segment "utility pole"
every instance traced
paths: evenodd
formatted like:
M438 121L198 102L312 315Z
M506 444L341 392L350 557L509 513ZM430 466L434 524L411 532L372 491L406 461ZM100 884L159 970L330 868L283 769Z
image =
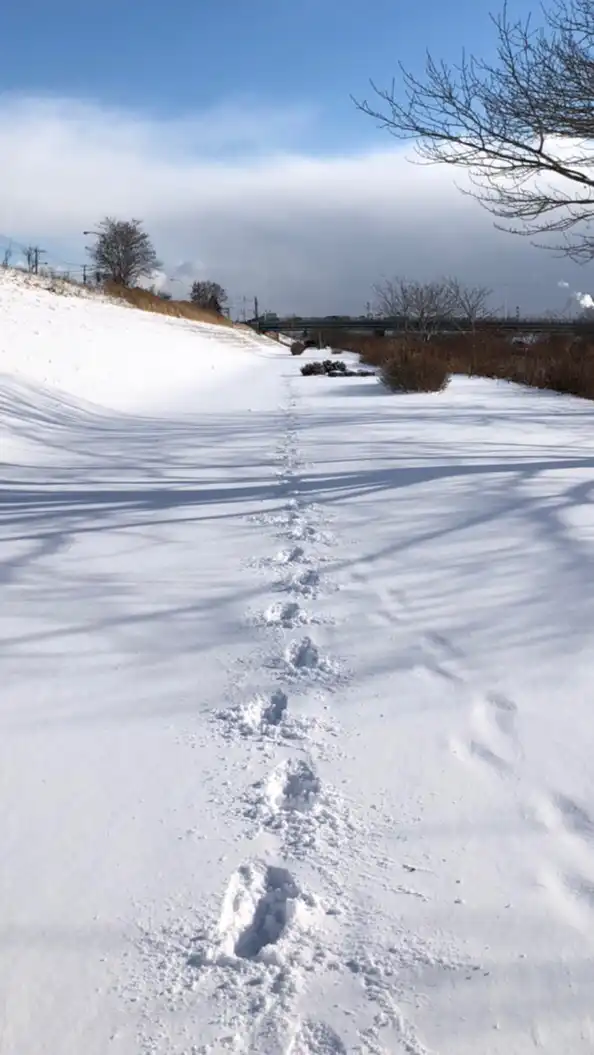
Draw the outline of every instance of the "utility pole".
M256 295L254 298L254 318L256 322L257 324L259 320L259 316L258 299Z
M44 255L46 251L37 246L33 247L33 271L37 276L39 269L39 259L40 255Z

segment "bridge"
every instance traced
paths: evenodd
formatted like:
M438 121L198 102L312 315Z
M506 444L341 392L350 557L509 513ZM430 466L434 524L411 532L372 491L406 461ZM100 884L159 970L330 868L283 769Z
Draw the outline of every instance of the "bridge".
M476 321L474 325L467 319L444 318L431 320L430 327L416 320L400 316L380 318L318 317L297 317L279 318L271 316L250 320L247 324L260 332L283 333L313 337L332 332L357 335L371 335L382 336L405 333L426 332L430 329L432 333L504 332L517 333L563 333L577 335L590 335L594 333L594 319L582 319L564 320L545 318L515 318L511 319L491 318Z

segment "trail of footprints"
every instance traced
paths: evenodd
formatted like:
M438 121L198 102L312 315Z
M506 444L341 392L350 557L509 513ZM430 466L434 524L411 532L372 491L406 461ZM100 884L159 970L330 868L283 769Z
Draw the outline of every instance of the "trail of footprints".
M306 497L294 400L288 400L285 435L278 448L279 509L251 517L252 522L274 530L280 547L273 555L255 562L276 595L262 611L246 613L248 621L264 630L273 647L266 667L278 686L226 704L212 716L221 738L263 751L268 767L264 776L241 791L237 807L245 819L247 836L262 837L273 850L242 863L229 878L217 923L193 934L182 933L174 943L178 951L177 971L167 967L175 991L190 992L199 985L208 987L222 1035L214 1046L192 1046L192 1055L211 1055L222 1050L251 1055L386 1055L382 1039L386 1026L399 1038L399 1049L414 1055L427 1055L396 1003L397 977L403 951L392 947L368 957L364 948L342 963L331 950L334 927L347 910L335 867L347 839L351 844L358 831L341 796L321 778L317 764L336 728L330 720L301 713L295 703L304 688L327 694L349 675L340 662L325 653L316 641L315 628L323 622L315 610L315 599L337 588L325 570L334 537L327 529L328 515ZM328 1023L298 1013L299 996L310 973L320 971L355 975L373 1010L371 1023L347 1046ZM514 702L494 694L475 701L470 742L451 745L456 752L502 775L511 773L519 755ZM461 683L460 656L443 637L428 634L424 643L427 673ZM590 837L590 818L567 804L558 807L574 830ZM307 875L319 875L325 896L306 888L298 877L301 864L307 864ZM386 611L392 611L394 598L387 597Z
M450 746L454 755L464 761L477 763L499 776L513 776L522 759L522 750L516 727L517 705L502 693L492 692L477 692L469 681L463 662L463 656L459 649L455 648L442 633L426 633L422 641L420 651L420 669L431 677L437 677L456 685L470 698L470 728L468 736L463 740L456 736L451 737Z
M584 806L566 794L553 790L526 786L521 769L523 754L517 728L517 705L504 694L489 692L475 696L470 715L471 732L466 742L453 738L451 742L452 752L462 760L477 764L496 776L512 782L517 788L520 812L537 829L551 836L546 862L537 864L536 882L549 893L556 908L565 918L580 928L591 924L594 911L594 818ZM454 679L462 684L468 680L460 668L460 657L443 637L430 635L431 671L450 680Z
M414 1055L427 1055L394 998L403 951L394 947L370 955L362 947L343 963L332 950L334 930L347 910L336 865L359 831L342 797L321 778L316 763L336 729L332 722L300 713L294 702L305 687L323 696L349 676L343 665L319 646L313 631L322 621L311 605L319 595L338 589L324 569L334 537L326 528L329 516L300 492L302 465L298 447L298 431L292 398L286 411L287 429L279 448L279 489L284 500L281 510L254 516L252 522L274 529L280 545L276 554L257 563L262 572L272 574L271 590L280 595L261 612L247 614L251 622L264 628L274 645L266 669L279 680L278 688L225 706L213 718L222 737L235 741L242 739L265 750L270 767L265 775L243 790L239 804L250 836L263 836L273 848L272 860L255 858L242 863L229 880L217 925L194 937L183 984L193 987L192 974L209 979L214 998L222 997L226 1033L225 1050L252 1055L372 1055L387 1055L381 1037L388 1027L399 1040L399 1049ZM299 997L310 974L320 971L354 977L370 1005L370 1023L346 1044L328 1023L298 1012ZM297 879L301 864L320 878L323 894L315 893ZM279 748L289 749L289 757L274 756ZM204 1055L215 1055L212 1049L204 1048Z
M286 431L277 451L281 462L277 476L283 504L279 510L251 517L252 522L274 529L282 548L272 557L258 562L262 571L273 573L272 590L280 595L261 612L247 613L250 622L267 630L274 644L267 666L279 682L279 688L221 708L213 717L223 738L242 739L272 748L294 744L299 753L282 759L242 793L240 806L252 837L265 832L277 846L277 862L253 859L240 866L230 879L216 928L196 940L186 967L191 970L208 969L225 975L219 986L226 994L226 1021L232 1029L234 1051L265 1052L274 1055L334 1055L347 1051L340 1039L326 1023L308 1019L300 1022L293 1009L302 974L327 965L330 956L319 939L320 923L340 914L340 909L302 888L289 865L312 856L319 873L344 834L353 829L349 814L338 794L321 780L311 751L322 756L325 736L334 731L332 724L318 717L300 715L287 691L309 686L329 690L345 675L340 663L320 649L311 629L324 621L310 606L320 594L336 588L323 570L324 552L335 540L325 528L325 512L299 494L300 474L304 469L299 452L294 400L290 398L286 413Z
M548 891L558 911L581 930L591 927L594 910L594 817L584 806L565 794L535 792L529 798L525 812L529 820L539 829L551 836L551 861L542 866L538 878L541 886Z
M267 668L278 678L278 687L226 705L212 716L220 735L226 740L254 745L264 750L271 766L266 775L243 790L237 807L245 818L248 836L265 835L275 848L272 860L255 858L242 863L229 879L217 923L200 933L180 938L182 989L191 991L198 980L208 980L214 1000L223 1000L224 1038L214 1047L192 1047L198 1055L213 1055L213 1050L274 1055L334 1055L383 1053L381 1034L386 1023L398 1031L402 1049L418 1055L425 1051L396 1004L391 983L398 950L388 949L386 971L380 972L376 962L366 966L364 954L344 965L329 952L333 921L345 911L340 897L322 897L305 888L295 874L298 862L308 861L331 889L330 873L343 841L357 832L342 798L320 778L314 755L321 758L329 735L337 735L332 722L300 713L293 703L304 685L329 692L346 674L340 663L320 649L313 632L322 621L312 606L318 596L337 588L323 569L334 537L326 530L327 516L299 490L305 466L300 459L294 401L290 398L286 413L286 431L278 449L280 509L251 517L253 522L273 529L280 543L276 554L257 562L260 571L273 576L270 589L277 595L264 610L246 615L274 641ZM440 634L425 634L420 666L425 673L465 687L471 694L470 731L466 740L451 739L453 754L505 781L518 777L522 754L515 702L498 693L472 694L460 653ZM584 906L594 912L594 820L582 805L561 794L532 795L524 809L535 826L568 843L561 869L545 868L540 880L567 914L577 917ZM295 1014L299 993L308 974L318 970L355 972L378 1011L372 1027L360 1033L357 1047L348 1047L327 1023ZM289 757L274 756L282 747ZM385 611L393 611L392 597Z
M221 736L230 741L244 740L265 749L272 763L266 775L243 790L239 804L250 835L265 834L276 848L274 860L254 858L240 865L229 880L217 924L194 936L184 961L185 988L193 988L196 976L209 978L213 994L224 1001L225 1038L215 1050L273 1055L347 1055L347 1046L327 1023L295 1015L298 994L308 973L318 970L350 970L361 975L363 989L379 1009L373 1027L360 1033L357 1053L385 1052L380 1039L385 1024L397 1027L402 1049L418 1055L425 1051L396 1005L389 979L394 971L389 961L383 974L374 962L367 971L364 955L346 964L338 963L328 948L333 918L343 914L340 898L324 898L305 888L294 873L298 862L306 860L326 879L343 840L356 831L341 797L321 779L313 755L321 756L327 735L336 731L330 722L299 713L292 702L304 684L328 691L346 676L341 664L318 647L313 629L323 621L311 606L318 596L337 588L324 571L326 552L335 540L326 528L327 516L300 491L304 466L300 457L294 399L288 400L285 435L278 448L280 509L251 517L253 522L273 529L281 546L275 554L256 563L262 572L272 574L271 590L278 595L262 612L248 613L247 619L267 632L275 645L267 666L278 677L278 688L223 707L213 716ZM451 750L460 758L506 780L518 778L522 755L515 703L501 693L472 694L460 652L442 635L425 634L420 666L426 674L464 686L471 693L470 732L465 740L451 739ZM545 868L540 880L568 915L577 916L584 906L594 912L594 820L582 805L561 794L532 794L524 810L536 826L569 843L561 869ZM279 747L289 748L289 757L273 758ZM209 1055L213 1050L203 1046L191 1050Z

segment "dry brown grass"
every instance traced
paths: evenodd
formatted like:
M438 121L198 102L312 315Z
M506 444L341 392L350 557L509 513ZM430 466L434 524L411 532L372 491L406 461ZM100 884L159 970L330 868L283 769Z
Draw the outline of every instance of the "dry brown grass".
M423 378L439 377L438 361L443 372L502 379L532 387L570 394L594 400L594 340L569 335L551 334L525 347L512 344L505 334L475 334L441 335L425 341L413 336L382 338L369 336L341 338L339 342L342 348L360 353L363 362L383 369L390 363L389 373L396 379L403 370L410 372L410 363L414 362L420 384Z
M107 283L104 288L106 294L115 299L119 299L140 310L180 318L224 326L234 326L230 320L212 311L198 307L189 301L166 300L148 291L136 287L128 288L112 283Z

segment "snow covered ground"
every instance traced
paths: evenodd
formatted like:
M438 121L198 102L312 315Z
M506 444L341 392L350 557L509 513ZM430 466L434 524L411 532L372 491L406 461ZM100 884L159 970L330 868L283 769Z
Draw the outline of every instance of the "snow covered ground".
M0 962L0 1049L4 1055L215 1055L229 1052L256 1055L504 1055L588 1053L594 1049L594 505L592 404L492 382L456 378L442 395L400 397L384 393L375 380L304 378L284 346L248 334L147 315L96 300L70 299L0 274L0 824L2 835Z

